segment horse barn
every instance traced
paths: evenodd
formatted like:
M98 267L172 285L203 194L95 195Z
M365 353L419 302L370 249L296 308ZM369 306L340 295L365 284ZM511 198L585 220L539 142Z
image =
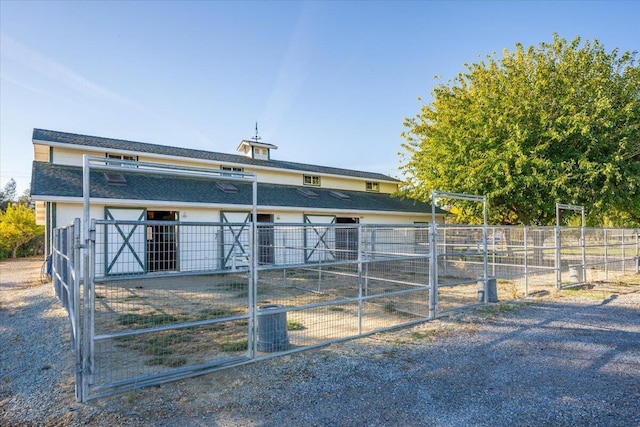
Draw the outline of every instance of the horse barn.
M486 197L433 191L431 204L395 197L400 181L382 174L274 160L271 153L277 148L256 138L242 141L234 155L37 129L33 133L34 153L31 196L36 203L38 221L45 226L53 289L69 316L75 371L76 399L82 402L124 391L216 371L422 322L459 309L582 283L638 270L638 230L529 226L489 226L486 222ZM437 200L456 198L483 204L485 224L445 224L446 212L435 207ZM580 207L556 204L556 209L576 209Z
M91 172L90 218L115 220L155 221L144 232L146 237L136 249L139 253L138 262L125 267L116 263L113 272L147 272L189 269L190 263L210 262L210 268L228 267L232 262L242 263L247 241L229 246L227 254L217 253L223 245L214 246L198 260L185 258L201 241L190 242L177 236L174 227L164 226L157 221L243 223L251 222L252 204L252 183L246 180L233 179L250 173L255 174L257 181L257 223L351 224L409 224L431 222L431 205L394 196L399 184L399 180L382 174L283 161L273 159L274 145L261 142L257 136L252 140L242 140L238 147L239 154L227 154L38 129L33 130L34 157L31 196L35 202L38 223L46 226L47 244L51 244L51 229L69 224L76 218L83 218L82 155L103 158L105 164L118 167L102 172ZM281 263L286 253L271 250L275 236L272 228L262 227L260 264ZM343 227L334 238L338 248L353 248L355 235L348 227ZM142 172L141 163L180 167L180 173L167 174L152 166ZM438 210L438 219L442 219L443 211ZM206 177L202 168L211 173Z

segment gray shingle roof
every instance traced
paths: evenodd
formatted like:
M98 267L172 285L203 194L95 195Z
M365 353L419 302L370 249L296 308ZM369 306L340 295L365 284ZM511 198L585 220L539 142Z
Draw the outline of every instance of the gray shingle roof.
M123 168L121 173L127 184L110 184L103 171L93 170L90 177L92 197L117 200L139 200L143 205L145 201L165 201L171 203L204 203L250 205L252 198L252 184L234 181L237 192L226 192L216 184L217 180L194 177L159 175L138 172L134 169ZM305 209L334 209L360 211L427 213L431 212L430 204L379 193L338 190L349 198L336 197L334 189L312 188L317 197L308 197L297 190L302 187L259 183L258 188L258 206L297 207ZM34 200L50 197L82 198L82 167L59 165L42 162L33 162L31 193Z
M103 148L107 150L122 150L143 153L163 155L203 160L208 160L227 163L235 163L250 166L256 166L301 171L320 174L328 174L368 179L374 181L382 181L399 182L399 180L384 174L300 163L277 160L263 160L253 159L242 155L213 152L208 151L175 147L116 139L39 129L33 129L33 141L51 142L82 146Z

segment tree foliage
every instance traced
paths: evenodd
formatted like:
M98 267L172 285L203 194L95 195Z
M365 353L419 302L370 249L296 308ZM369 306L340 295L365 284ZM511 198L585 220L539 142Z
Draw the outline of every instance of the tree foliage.
M518 43L514 52L505 50L501 58L491 55L484 61L465 65L467 70L448 83L437 85L433 90L431 103L423 105L419 114L405 120L403 164L401 168L406 178L403 194L427 200L432 189L452 192L487 195L490 218L493 222L508 224L554 224L556 202L583 205L587 208L589 222L594 223L607 219L617 223L640 224L640 70L636 62L636 52L609 52L597 41L581 43L580 37L568 42L555 34L552 42L526 48ZM452 201L462 212L465 220L479 219L479 211L472 206Z
M5 211L10 203L15 202L16 198L17 184L15 180L12 177L5 185L0 194L0 210Z
M22 204L9 204L5 212L0 212L0 249L10 250L12 258L16 258L18 249L36 237L44 234L44 227L37 225L36 224L34 211L27 206Z

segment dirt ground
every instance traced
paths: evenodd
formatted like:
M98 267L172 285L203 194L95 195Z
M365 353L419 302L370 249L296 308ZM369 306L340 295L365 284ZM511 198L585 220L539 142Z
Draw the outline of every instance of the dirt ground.
M74 402L74 357L70 350L67 314L53 295L51 284L40 282L42 260L0 261L0 334L1 340L0 425L19 426L113 425L186 426L550 426L640 426L640 275L631 274L607 283L599 282L577 289L549 293L533 298L500 302L411 327L252 364L81 403Z

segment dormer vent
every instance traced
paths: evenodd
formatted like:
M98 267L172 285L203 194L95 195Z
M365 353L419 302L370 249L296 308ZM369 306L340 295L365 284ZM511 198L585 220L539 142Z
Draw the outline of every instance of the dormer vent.
M127 182L123 175L120 173L104 173L107 183L111 184L120 185L125 185Z
M221 189L223 192L228 193L237 193L238 189L237 188L234 184L226 182L216 182L217 187Z
M305 197L314 199L318 197L318 194L311 190L304 188L297 188L297 191Z
M333 190L329 192L332 196L342 200L349 200L350 198L350 196L342 192Z

